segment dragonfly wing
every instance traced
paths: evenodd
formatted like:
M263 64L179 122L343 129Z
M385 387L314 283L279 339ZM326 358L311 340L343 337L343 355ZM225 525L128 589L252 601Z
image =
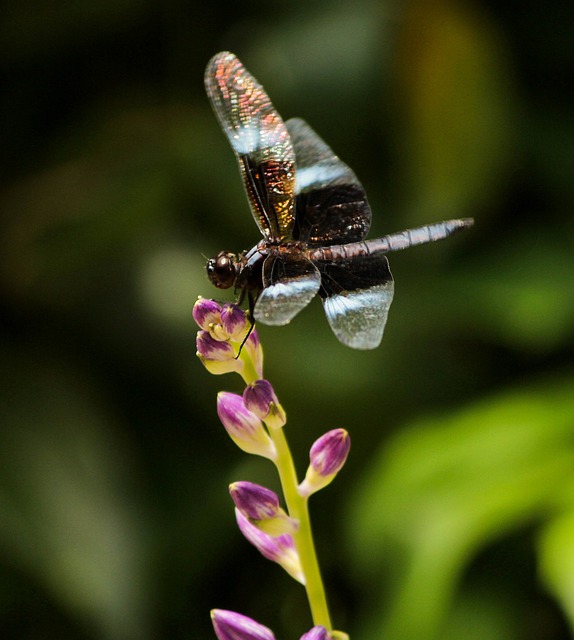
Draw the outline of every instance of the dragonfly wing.
M307 306L319 290L321 283L321 274L312 262L303 258L298 259L290 255L287 260L281 256L271 255L266 259L263 270L263 289L256 302L254 313L255 320L267 325L279 326L288 324L294 316Z
M254 218L266 240L278 240L291 237L295 214L294 210L295 184L295 155L286 126L261 85L245 68L233 53L222 52L215 55L208 63L205 74L206 90L216 115L237 157Z
M303 119L293 118L286 123L296 155L297 166L296 183L296 217L294 237L312 246L326 246L363 240L369 229L371 220L371 212L364 189L353 171L335 155L329 147Z
M394 292L394 282L385 256L366 255L353 257L340 263L318 263L322 276L322 284L320 292L328 321L335 335L343 344L356 349L373 349L379 346L382 338Z

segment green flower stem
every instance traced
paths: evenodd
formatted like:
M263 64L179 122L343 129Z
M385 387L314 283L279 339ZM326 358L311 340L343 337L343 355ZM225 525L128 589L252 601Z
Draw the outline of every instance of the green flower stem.
M289 515L298 521L298 530L293 536L294 541L299 557L303 574L305 579L305 585L314 625L322 625L328 632L333 631L325 593L314 544L308 508L308 498L303 498L297 491L298 481L293 459L283 429L269 429L270 436L275 445L277 452L276 466L278 471ZM245 364L245 369L240 373L247 385L257 381L258 376L252 363L248 357L243 358L243 353L239 356Z
M240 374L243 379L248 385L256 381L259 377L256 371L253 363L247 354L244 357L244 352L243 350L239 357L244 365L244 369Z
M307 499L300 496L297 490L298 481L292 457L283 429L271 429L270 435L276 447L278 456L276 462L288 510L290 516L298 521L299 526L298 530L293 536L295 545L298 552L305 581L305 586L314 624L324 626L329 633L332 629L328 607L315 549L312 533Z

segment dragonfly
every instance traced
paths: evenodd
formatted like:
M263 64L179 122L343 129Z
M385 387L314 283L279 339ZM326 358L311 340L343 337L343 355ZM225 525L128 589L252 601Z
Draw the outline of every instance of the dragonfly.
M355 174L330 148L304 120L295 118L283 121L264 89L233 53L221 51L209 61L205 74L206 91L216 116L236 155L252 214L263 238L252 249L239 254L222 250L207 262L207 275L212 284L221 289L234 287L240 304L247 298L252 321L273 326L287 325L318 293L332 331L341 343L355 349L375 349L381 342L394 292L394 282L386 255L391 252L443 239L474 224L470 218L448 220L367 240L372 214L364 189Z

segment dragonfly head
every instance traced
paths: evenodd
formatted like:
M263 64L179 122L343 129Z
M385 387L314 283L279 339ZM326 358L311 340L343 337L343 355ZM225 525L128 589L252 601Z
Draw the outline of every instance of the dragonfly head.
M223 289L227 289L231 287L235 284L237 272L236 266L237 260L236 256L230 252L220 251L215 257L208 260L206 268L208 277L212 284L218 288Z

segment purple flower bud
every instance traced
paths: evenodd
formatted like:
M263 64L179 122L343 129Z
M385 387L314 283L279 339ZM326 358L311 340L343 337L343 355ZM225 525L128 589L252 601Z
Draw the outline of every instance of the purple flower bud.
M324 626L319 625L314 627L309 631L302 636L301 636L300 640L331 640Z
M266 627L246 616L227 610L215 609L211 611L211 618L216 635L219 640L275 640L275 636L270 629Z
M249 385L245 389L243 395L246 407L254 413L260 418L265 421L266 425L271 428L281 428L286 422L286 414L279 402L271 384L267 380L261 379Z
M217 375L233 372L241 373L244 369L244 363L240 360L235 358L235 354L231 344L214 339L208 331L203 330L198 332L196 341L197 351L197 355L203 364L210 373Z
M278 400L271 384L266 380L260 379L247 386L244 391L243 396L246 407L263 420L269 412L269 407L271 403L278 403Z
M241 396L227 392L220 392L217 397L217 412L220 419L231 438L243 451L275 460L276 456L276 448L259 418L246 409Z
M217 341L226 342L231 341L242 342L248 329L246 315L244 311L236 305L231 303L226 303L222 306L215 301L199 298L193 309L193 315L200 328L208 332Z
M216 301L199 297L194 306L192 312L194 319L201 329L208 330L211 324L220 322L220 316L222 308Z
M302 571L298 554L296 550L292 536L288 534L284 534L277 537L273 537L262 531L254 525L236 508L235 510L237 523L241 532L252 545L256 547L261 554L268 559L276 562L285 569L289 575L302 584L306 584Z
M240 481L230 485L229 490L236 507L256 527L272 537L277 537L286 533L293 534L297 529L297 523L291 518L286 513L279 505L279 498L273 491L256 484L244 481Z
M196 345L198 354L199 355L206 359L211 360L225 361L226 360L235 359L235 355L233 347L227 342L214 339L212 335L206 330L202 330L197 333Z
M348 432L343 429L334 429L321 436L312 446L310 452L310 462L305 479L299 486L300 495L307 497L318 490L328 485L334 478L345 462L350 449L350 438Z
M231 303L227 303L223 305L221 312L221 325L229 337L229 339L238 340L243 338L248 327L246 316L245 312L237 305Z
M334 429L321 436L312 446L310 452L310 462L316 472L324 476L335 474L341 469L345 462L350 449L350 438L348 432L343 429Z
M230 494L236 507L242 512L244 516L252 520L262 520L276 517L280 510L279 499L277 495L272 491L262 486L246 481L232 483L229 488Z

